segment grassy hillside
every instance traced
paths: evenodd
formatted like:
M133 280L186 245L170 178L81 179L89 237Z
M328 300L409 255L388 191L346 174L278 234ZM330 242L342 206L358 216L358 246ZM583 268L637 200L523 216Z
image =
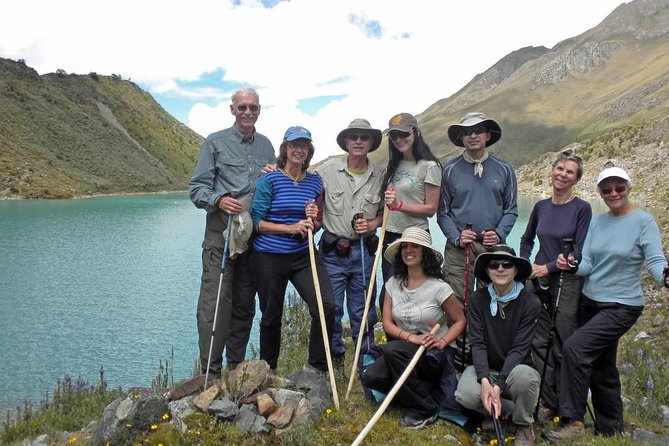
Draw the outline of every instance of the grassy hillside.
M543 153L556 150L570 143L596 137L621 127L669 115L669 3L665 0L635 0L616 9L598 26L579 36L563 41L551 49L527 47L509 54L449 98L440 99L418 116L420 126L426 139L439 157L449 158L458 152L447 136L447 127L457 122L468 111L482 111L500 123L503 131L502 139L491 150L518 166L530 161ZM377 160L383 158L386 153L378 153Z
M117 76L69 75L61 71L41 76L21 62L0 59L0 107L2 114L0 125L0 198L62 198L103 193L149 192L164 190L183 190L192 172L202 138L164 111L151 96L136 85Z

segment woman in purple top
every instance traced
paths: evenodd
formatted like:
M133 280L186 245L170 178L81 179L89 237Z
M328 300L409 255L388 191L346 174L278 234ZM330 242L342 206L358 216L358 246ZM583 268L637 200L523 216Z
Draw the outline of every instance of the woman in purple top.
M539 418L548 418L557 414L559 390L558 384L560 373L561 353L563 344L578 326L578 306L583 280L572 274L563 274L560 281L560 271L555 264L563 245L563 239L572 239L577 257L583 245L592 215L591 204L574 196L573 187L582 177L583 167L581 158L568 151L563 151L553 163L550 175L553 193L551 197L537 202L531 213L525 232L521 238L520 256L529 259L537 237L541 245L532 266L532 272L527 287L541 299L543 307L538 321L532 350L533 360L539 371L544 371L544 359L549 357L540 396L542 404L539 410ZM551 351L547 352L549 338L555 312L555 331L553 335ZM558 291L560 296L557 302Z

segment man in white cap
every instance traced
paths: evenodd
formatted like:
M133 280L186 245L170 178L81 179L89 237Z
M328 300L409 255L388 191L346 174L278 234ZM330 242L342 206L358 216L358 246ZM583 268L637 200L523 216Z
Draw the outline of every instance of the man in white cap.
M444 164L439 208L437 214L437 221L447 240L445 251L445 274L447 282L451 285L461 302L464 301L466 250L469 249L470 259L469 269L473 268L474 259L489 248L500 243L504 243L517 218L517 182L514 170L508 163L497 157L489 154L488 148L501 139L501 127L483 113L473 112L465 115L458 124L452 125L448 128L449 139L456 145L465 149L462 154ZM469 361L461 355L456 355L456 363L460 368ZM468 296L473 290L473 277L470 275Z
M333 362L336 368L343 369L345 356L342 323L345 296L354 344L357 340L365 305L367 283L370 278L378 239L374 233L381 224L384 203L379 196L383 169L369 160L367 154L379 148L382 138L382 131L372 128L368 120L359 118L352 121L336 138L341 149L348 153L347 157L334 159L319 167L317 171L323 181L322 219L323 231L320 241L320 253L329 275L335 302L335 324L332 343ZM362 354L374 344L373 327L378 320L373 301L369 311L361 349Z

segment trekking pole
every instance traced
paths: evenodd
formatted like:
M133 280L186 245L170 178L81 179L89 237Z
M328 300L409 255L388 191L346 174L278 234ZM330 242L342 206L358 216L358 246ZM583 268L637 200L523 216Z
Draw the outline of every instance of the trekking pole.
M564 272L560 271L558 287L555 303L551 317L551 326L550 326L543 366L540 380L539 395L534 412L534 416L536 419L541 402L541 395L544 385L545 377L548 366L549 358L553 344L554 334L556 330L556 323L557 315L564 277ZM573 249L573 239L569 238L563 238L562 253L566 260Z
M471 245L472 244L468 243L465 248L465 255L466 259L465 266L465 278L463 294L463 312L466 318L467 309L468 305L469 285L470 263L470 259ZM467 328L466 326L463 332L461 355L461 364L464 369L466 359L466 346ZM465 229L467 230L471 230L473 226L471 223L467 223Z
M334 373L330 348L330 344L325 321L324 310L322 300L315 256L315 252L313 240L313 230L308 228L308 239L310 259L312 275L316 296L321 328L329 375L331 387L332 387L333 401L336 409L339 410L340 408Z
M497 444L500 446L504 445L504 437L500 421L499 420L496 416L496 413L494 404L492 404L491 407L491 413L497 441Z
M379 259L381 255L385 233L386 222L389 214L389 210L387 206L384 207L381 230L380 229L379 241L370 277L366 300L357 340L355 353L348 385L344 400L348 400L355 375L355 371L359 358L361 347L363 334L366 327L368 314L372 298L372 292L374 289L374 283Z
M231 232L232 220L232 214L228 214L226 231L226 235L225 237L221 263L221 271L220 275L216 302L209 349L206 374L205 375L204 390L206 390L207 386L213 346L216 328L218 310L219 306L224 271L227 257L229 240ZM236 197L237 191L233 191L229 193L232 198Z
M426 349L424 345L420 345L418 349L404 371L400 376L395 384L386 396L378 409L368 423L350 446L355 446L359 445L383 414L408 377L415 367L417 363ZM447 314L443 314L431 330L430 333L435 334L441 325L445 323L447 319Z
M361 234L359 238L360 250L361 264L362 284L362 288L363 296L365 295L366 287L367 286L366 279L366 273L364 251L365 245L364 240L364 236ZM364 218L364 213L360 212L354 215L352 223L353 228L355 231L355 221L360 218ZM367 347L369 348L369 336L368 339L368 343Z

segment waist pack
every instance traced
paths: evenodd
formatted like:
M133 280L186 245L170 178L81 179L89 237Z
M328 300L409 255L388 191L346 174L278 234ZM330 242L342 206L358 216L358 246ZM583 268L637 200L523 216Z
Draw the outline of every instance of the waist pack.
M352 244L357 246L357 241L338 236L332 233L325 231L322 235L320 241L320 248L323 254L326 254L334 250L338 256L345 257L349 255ZM379 237L374 234L369 236L365 237L364 243L370 255L375 255L379 242Z

